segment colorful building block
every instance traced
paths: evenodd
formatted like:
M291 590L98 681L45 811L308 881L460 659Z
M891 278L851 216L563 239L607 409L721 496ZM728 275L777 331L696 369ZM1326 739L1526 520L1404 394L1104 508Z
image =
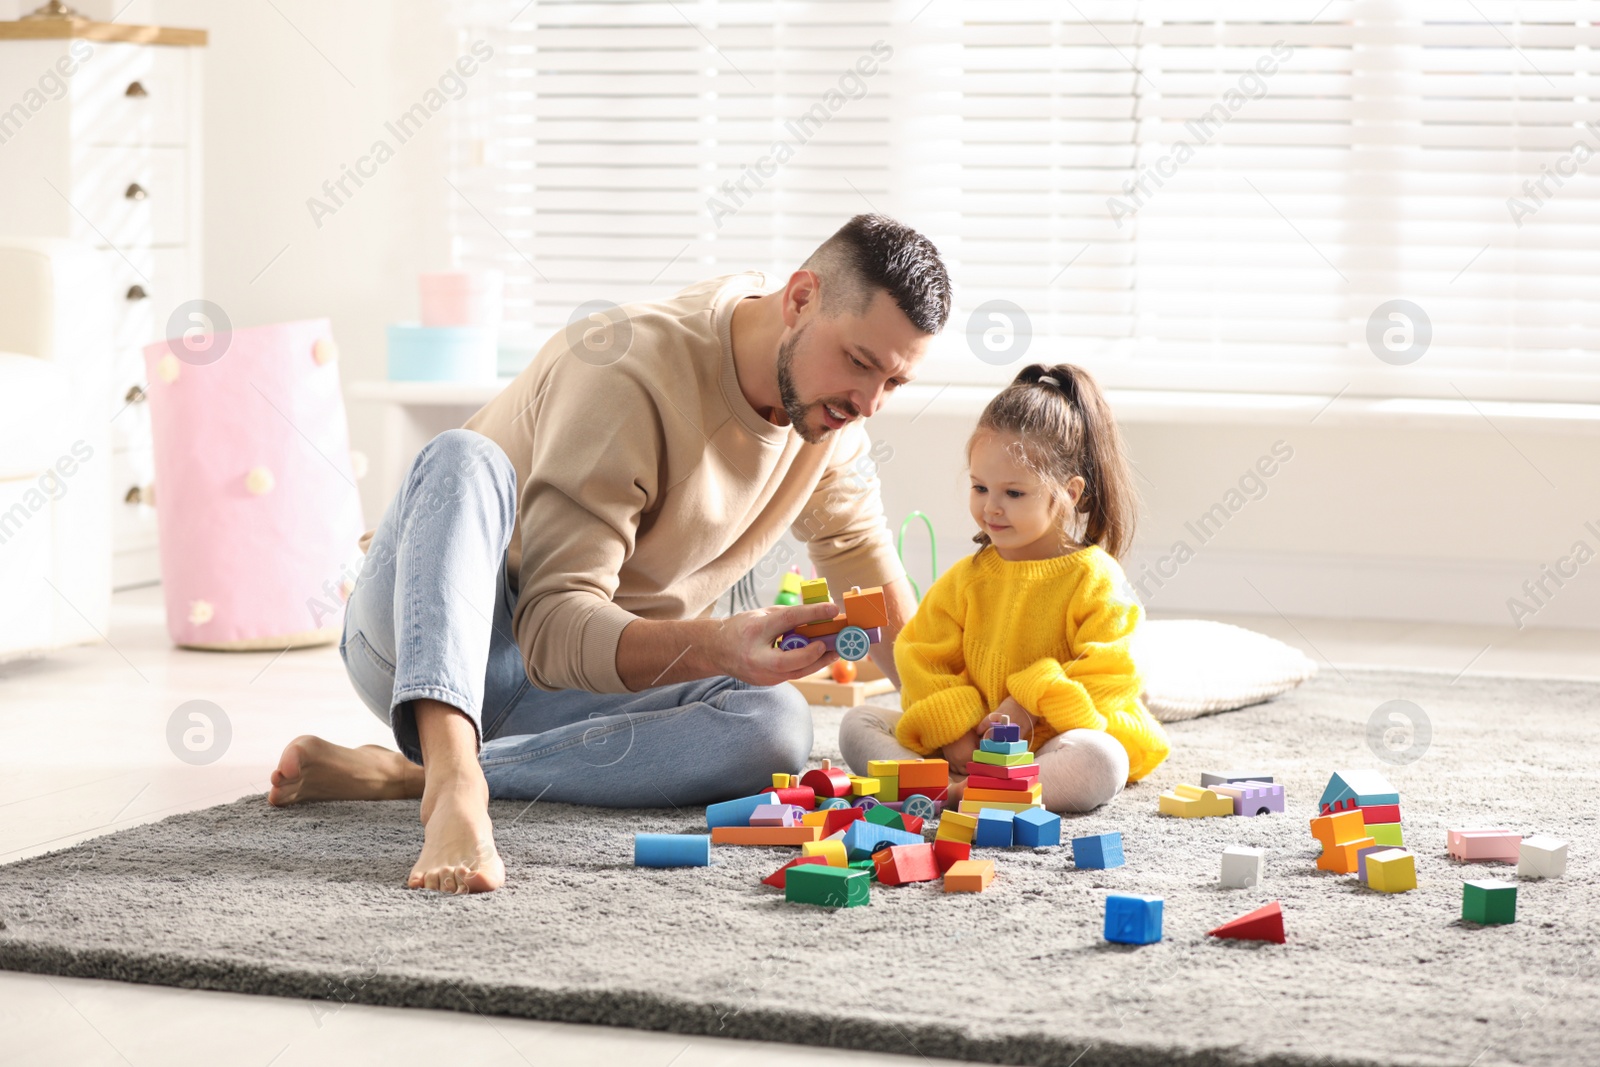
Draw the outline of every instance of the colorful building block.
M946 811L942 815L936 838L959 841L970 844L974 839L977 823L977 815Z
M981 892L991 884L994 878L995 870L992 861L967 859L956 862L944 874L943 888L945 892Z
M757 806L780 803L780 797L774 792L764 792L756 795L713 804L706 807L706 817L708 828L714 829L719 827L736 826L742 827L748 826Z
M1546 835L1534 835L1520 841L1517 873L1520 877L1537 878L1550 878L1562 876L1566 870L1568 843L1564 840Z
M1362 847L1357 854L1357 864L1356 871L1359 883L1366 884L1367 879L1366 866L1366 861L1369 856L1379 852L1393 850L1395 846L1378 843Z
M1414 855L1402 849L1390 848L1368 855L1365 859L1365 881L1369 888L1386 893L1398 893L1417 888Z
M817 797L840 798L848 796L852 787L849 774L842 769L833 767L830 760L824 759L820 768L805 772L801 777L801 786L811 788Z
M1011 755L1024 754L1028 751L1026 742L1020 741L997 741L986 738L981 740L979 746L979 750L1002 755Z
M713 827L711 837L712 843L717 844L760 846L798 846L810 841L819 840L822 836L820 827L802 826L792 827L730 826Z
M976 815L985 810L1007 810L1014 813L1043 807L1041 801L1037 799L1014 801L1001 801L985 799L969 799L964 797L958 806L958 812Z
M1266 905L1228 922L1208 932L1208 936L1225 939L1256 940L1284 944L1285 938L1281 902L1274 901Z
M872 777L851 775L849 780L851 784L850 795L857 797L874 796L880 791L881 785L879 780Z
M1005 810L991 809L979 812L972 845L976 847L993 847L1010 848L1013 843L1013 813Z
M1239 846L1229 846L1222 851L1219 881L1223 888L1244 888L1260 885L1264 870L1264 849Z
M701 835L640 833L635 835L634 846L634 862L636 866L658 868L697 866L708 866L710 862L710 835Z
M1333 814L1318 816L1310 820L1311 834L1323 845L1323 852L1317 861L1318 869L1344 873L1354 873L1358 868L1358 854L1360 849L1377 843L1366 834L1361 810L1355 809Z
M1231 798L1233 805L1233 814L1237 816L1255 816L1275 812L1282 813L1285 809L1285 789L1280 785L1252 781L1242 783L1220 784L1209 787L1219 795Z
M1013 826L1014 842L1019 846L1036 848L1058 846L1061 840L1061 817L1043 809L1036 808L1018 812L1014 815Z
M1034 763L1034 756L1024 748L1022 752L1012 753L999 753L980 749L973 752L969 766L974 763L986 766L1007 767L1021 766Z
M991 726L987 735L988 739L1003 742L1017 742L1021 740L1020 733L1020 725L1010 722L1009 716L1002 716L1001 721Z
M829 866L844 867L848 865L847 849L842 840L836 839L825 839L801 844L801 857L821 857Z
M1515 863L1519 861L1521 835L1502 828L1452 829L1447 832L1448 853L1454 859L1465 862L1496 862Z
M797 866L814 864L826 866L826 861L824 857L816 856L803 856L791 860L762 880L763 884L782 889L786 888L787 871Z
M850 624L865 629L888 627L889 623L885 596L882 585L864 589L858 586L853 586L841 598L844 613Z
M1402 826L1398 822L1378 824L1373 824L1369 822L1366 826L1366 831L1377 843L1388 845L1392 847L1400 847L1404 845ZM1365 815L1368 809L1360 809Z
M879 790L875 797L882 803L892 803L900 800L898 775L890 775L888 776L876 776L879 783Z
M823 813L822 830L822 837L829 837L848 827L850 823L863 819L868 813L859 808L849 807L828 809Z
M885 844L896 845L917 844L923 841L922 835L878 825L864 820L858 820L849 824L842 839L846 847L848 856L851 861L871 858L874 853Z
M1486 925L1511 923L1515 921L1517 888L1516 884L1497 880L1464 881L1462 916L1464 920Z
M941 875L932 843L917 844L893 846L879 850L873 857L878 881L887 885L898 885L937 880Z
M982 789L974 789L969 786L963 794L963 799L980 800L991 800L1007 803L1027 804L1037 802L1042 798L1042 786L1037 783L1025 790L1002 789L998 790Z
M968 762L966 769L967 774L972 777L1005 778L1037 778L1039 774L1039 766L1035 761L1014 765L1000 765L976 762Z
M970 859L971 844L949 839L936 839L933 843L936 862L941 873L946 873L953 864L960 861Z
M1326 814L1338 812L1369 805L1399 805L1399 794L1383 775L1375 770L1348 770L1336 772L1332 775L1319 801L1319 813Z
M898 776L900 760L869 760L867 766L867 776L877 778Z
M1083 869L1103 869L1123 866L1125 862L1120 831L1082 836L1071 839L1075 867Z
M1369 828L1375 825L1397 823L1401 822L1400 808L1398 804L1381 804L1379 805L1360 805L1365 822Z
M803 604L815 604L829 602L831 598L826 579L818 578L800 581L799 595Z
M925 788L942 789L947 788L949 781L949 763L942 759L913 759L898 761L898 784L902 795Z
M908 829L904 822L904 816L902 812L885 804L880 804L866 810L864 817L870 822L903 830Z
M1140 945L1158 942L1162 939L1163 899L1158 897L1118 894L1110 894L1106 899L1104 938L1108 942Z
M794 866L786 874L785 897L787 901L835 908L862 906L870 903L870 873L864 870L815 864Z
M1217 785L1244 782L1274 783L1274 778L1270 775L1250 772L1236 771L1220 772L1206 771L1201 773L1201 786L1205 788L1211 788Z
M1040 783L1037 774L1033 774L1009 778L998 778L985 775L973 774L968 777L966 789L969 793L975 790L1000 791L1014 791L1021 792L1031 790Z
M1158 809L1161 814L1185 818L1221 816L1231 816L1234 812L1233 798L1222 796L1213 790L1180 783L1170 792L1159 794Z
M752 814L749 825L754 826L802 826L802 819L806 812L798 806L782 804L756 806Z
M771 787L775 789L798 786L799 782L799 776L780 772L774 773L771 777Z

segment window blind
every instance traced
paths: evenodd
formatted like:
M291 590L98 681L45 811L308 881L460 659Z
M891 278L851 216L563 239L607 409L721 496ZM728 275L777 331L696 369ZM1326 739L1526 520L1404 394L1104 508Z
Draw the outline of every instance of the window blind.
M868 209L892 214L926 232L944 251L957 286L957 308L921 377L956 382L1004 382L1024 360L1077 360L1111 386L1600 401L1600 218L1593 174L1600 169L1595 3L1584 0L1310 0L1223 0L765 3L546 2L507 4L462 0L456 7L465 33L492 41L498 57L454 114L452 220L460 262L506 270L512 337L536 345L587 300L625 301L664 293L710 274L756 268L782 277L847 216ZM999 322L1012 347L985 348L985 329ZM1013 303L1022 315L992 319L993 300Z

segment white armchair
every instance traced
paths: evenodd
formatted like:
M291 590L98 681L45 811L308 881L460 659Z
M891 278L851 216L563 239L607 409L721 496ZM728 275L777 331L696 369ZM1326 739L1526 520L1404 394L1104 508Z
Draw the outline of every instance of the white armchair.
M107 632L111 584L110 470L112 462L109 399L113 343L106 254L69 240L0 238L0 660L38 654L59 647L99 640Z

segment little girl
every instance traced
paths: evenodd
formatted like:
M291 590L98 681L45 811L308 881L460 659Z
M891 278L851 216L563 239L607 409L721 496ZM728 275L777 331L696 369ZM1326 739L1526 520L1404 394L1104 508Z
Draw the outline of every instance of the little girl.
M867 705L849 711L841 726L841 749L855 772L865 774L867 761L939 755L951 762L950 808L959 800L969 759L990 722L1008 714L1037 758L1044 804L1052 811L1085 812L1108 802L1128 783L1147 776L1171 751L1164 729L1140 703L1141 680L1128 646L1142 613L1116 559L1131 543L1137 501L1121 439L1104 397L1090 374L1074 365L1027 366L985 409L968 444L969 506L981 548L939 577L894 642L904 712Z

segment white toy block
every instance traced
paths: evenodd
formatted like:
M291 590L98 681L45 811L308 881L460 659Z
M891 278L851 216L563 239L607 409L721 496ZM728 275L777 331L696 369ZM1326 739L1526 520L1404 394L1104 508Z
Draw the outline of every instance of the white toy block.
M1225 888L1244 888L1258 885L1262 878L1264 867L1264 850L1257 848L1233 846L1224 849L1221 860L1220 884Z
M1523 839L1520 843L1517 873L1520 877L1541 878L1561 877L1566 869L1568 842L1548 835L1536 835Z

